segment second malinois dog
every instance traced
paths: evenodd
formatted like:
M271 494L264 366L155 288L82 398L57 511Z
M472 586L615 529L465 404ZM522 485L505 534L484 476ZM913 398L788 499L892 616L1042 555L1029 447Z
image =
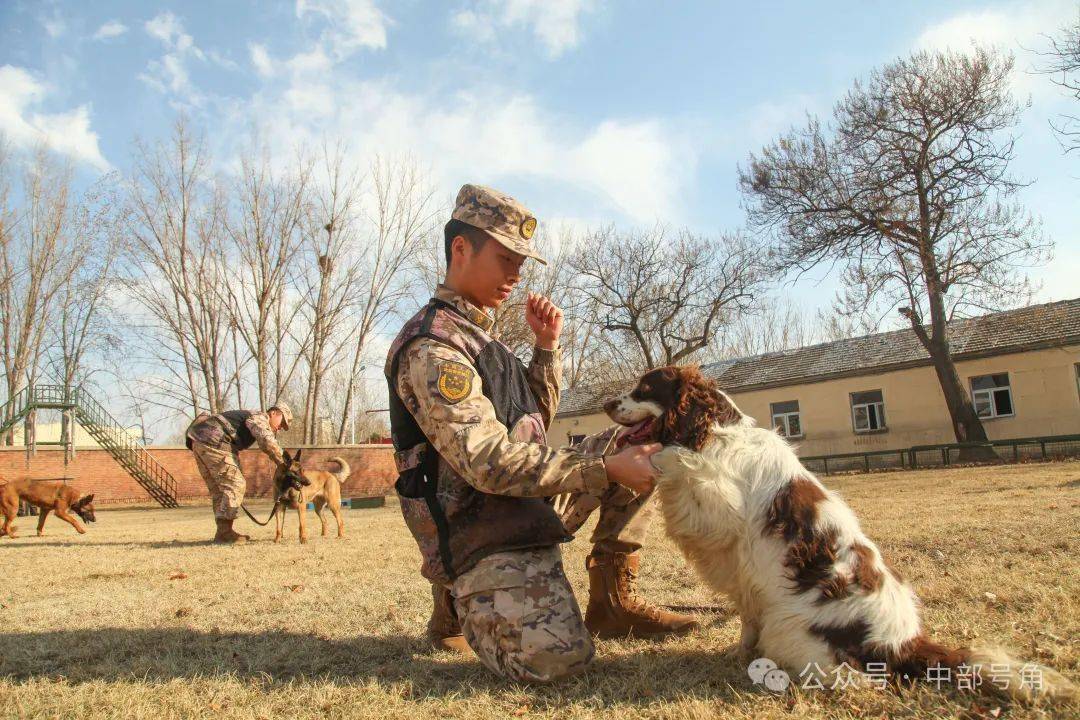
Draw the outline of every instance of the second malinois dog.
M54 511L57 517L69 523L81 534L85 534L86 528L71 512L76 513L85 523L94 522L93 494L84 495L75 488L60 482L42 482L27 479L9 482L0 486L0 511L5 517L5 521L0 531L0 536L16 537L13 522L17 515L20 499L41 509L37 526L37 536L43 535L43 528L46 518L50 512Z
M322 510L328 505L337 523L337 538L344 538L344 528L341 510L341 485L350 475L350 465L341 457L330 458L328 462L336 463L339 467L338 471L312 470L303 470L300 464L302 448L293 456L284 451L284 463L277 471L274 478L274 486L276 529L274 541L278 542L282 537L286 508L295 508L298 514L300 543L307 543L306 520L306 504L311 501L321 522L321 535L327 535L327 524Z

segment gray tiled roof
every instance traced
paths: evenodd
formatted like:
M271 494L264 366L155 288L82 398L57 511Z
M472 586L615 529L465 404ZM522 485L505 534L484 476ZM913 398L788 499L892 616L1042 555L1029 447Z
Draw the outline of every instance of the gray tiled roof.
M798 384L838 377L876 373L899 368L929 364L929 356L910 328L743 358L726 360L703 367L704 372L717 380L726 391L736 392ZM1034 348L1080 343L1080 298L1034 306L951 322L949 328L953 355L958 359L1004 354ZM571 416L598 412L607 398L624 391L637 381L633 379L568 390L560 401L559 416Z

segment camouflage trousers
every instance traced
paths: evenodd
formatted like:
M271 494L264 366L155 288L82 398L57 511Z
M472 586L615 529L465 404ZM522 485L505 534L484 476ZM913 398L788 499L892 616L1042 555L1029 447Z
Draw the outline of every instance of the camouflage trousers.
M523 682L547 682L582 672L591 662L596 651L563 568L559 547L497 553L487 557L454 581L451 590L465 639L484 665L500 676Z
M210 493L215 518L231 520L238 516L246 488L246 482L241 471L237 454L228 446L223 448L194 441L192 449L200 473Z

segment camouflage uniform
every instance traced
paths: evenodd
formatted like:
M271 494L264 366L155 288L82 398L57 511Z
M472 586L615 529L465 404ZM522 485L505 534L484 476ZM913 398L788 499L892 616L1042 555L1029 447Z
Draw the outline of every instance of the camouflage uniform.
M238 452L255 443L276 465L283 463L283 453L270 426L268 413L259 411L230 411L222 414L201 416L187 429L186 436L200 473L210 493L216 519L232 520L237 517L245 494L246 483L240 467Z
M443 546L438 521L429 503L415 495L401 497L402 513L422 552L422 574L433 582L450 588L467 642L488 667L503 676L524 681L548 681L580 671L593 659L593 644L564 573L557 544L572 539L546 498L573 492L568 519L575 529L599 506L602 520L593 541L611 540L639 547L646 523L646 500L623 488L609 485L601 454L615 444L615 428L590 439L579 448L551 448L544 437L558 405L561 368L558 350L535 348L528 368L517 371L506 347L491 337L492 318L443 285L429 305L408 321L390 349L385 370L391 391L391 418L401 478L421 468L429 445L438 454L436 500L446 518L448 539ZM503 231L492 236L519 254L535 256L527 244L506 237L530 237L536 221L514 201L487 189L466 185L459 194L455 218L491 231L493 225ZM395 417L395 402L401 405L423 433L426 443L409 445ZM499 214L495 223L482 219L491 213ZM527 388L513 386L521 377ZM447 568L445 548L452 559Z

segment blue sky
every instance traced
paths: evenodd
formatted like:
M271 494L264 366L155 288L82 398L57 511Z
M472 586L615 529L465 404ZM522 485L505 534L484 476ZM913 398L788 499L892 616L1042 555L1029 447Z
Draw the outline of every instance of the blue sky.
M1015 174L1037 181L1021 196L1057 244L1057 261L1035 274L1044 281L1043 300L1075 297L1080 254L1076 230L1080 156L1065 157L1047 124L1074 104L1044 77L1028 73L1037 60L1030 52L1080 11L1077 2L744 3L589 0L284 0L280 2L4 2L0 3L0 130L17 145L29 146L43 137L75 161L83 182L110 168L127 169L134 138L163 138L180 110L205 131L223 171L253 128L284 158L297 143L317 144L322 138L346 139L357 155L411 153L429 168L442 196L450 198L462 182L490 183L520 198L550 223L648 225L658 220L708 233L737 228L744 222L736 185L736 164L808 113L825 114L856 77L915 48L968 47L973 38L1017 52L1016 91L1033 102L1019 130ZM784 290L807 307L828 306L834 282L820 274Z

